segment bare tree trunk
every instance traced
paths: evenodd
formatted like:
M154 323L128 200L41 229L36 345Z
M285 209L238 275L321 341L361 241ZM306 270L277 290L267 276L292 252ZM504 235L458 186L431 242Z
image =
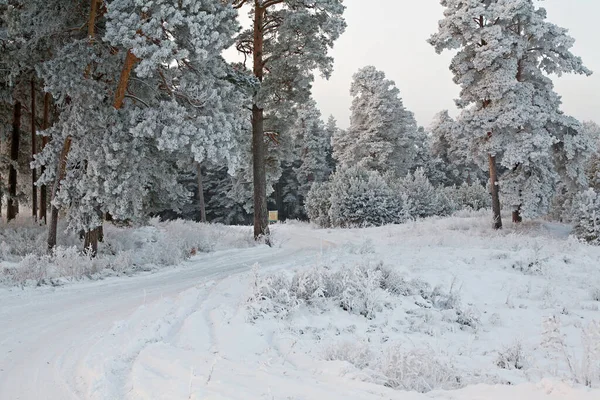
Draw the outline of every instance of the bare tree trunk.
M48 205L47 196L47 187L44 183L40 188L39 220L45 224L47 221L47 209ZM45 93L44 99L43 122L43 130L47 130L49 127L49 119L50 97L51 97L49 93ZM44 136L42 139L42 150L44 150L48 142L48 137ZM41 168L41 175L45 174L45 168L43 165Z
M200 163L197 163L197 169L198 191L198 198L200 210L200 221L205 224L207 220L206 217L206 210L204 194L203 183L203 179L201 165Z
M515 208L512 213L512 221L513 223L518 224L522 222L521 209L521 204L520 204L515 207ZM517 71L516 78L518 82L523 82L523 70L524 66L523 64L523 60L519 60L517 64ZM521 25L519 22L518 27L518 31L521 32ZM518 168L518 164L516 168L514 169Z
M129 50L127 54L115 94L115 99L113 105L116 110L118 110L122 108L131 73L134 66L139 61L137 57Z
M495 157L490 154L488 155L489 163L490 182L492 199L493 221L493 229L502 229L501 209L499 195L499 185L497 171L496 161Z
M255 240L265 236L269 245L268 237L269 233L266 188L265 146L264 137L264 110L259 108L257 104L253 104L252 111L252 134L253 168L254 204L254 234ZM264 34L264 23L265 9L256 3L254 17L254 49L253 53L254 75L262 82L264 74L263 46Z
M522 222L522 217L520 212L521 208L519 205L518 209L512 211L512 222L517 224Z
M31 161L34 161L37 150L36 120L35 81L32 77L31 84ZM36 172L36 168L31 168L32 186L32 215L34 220L38 219L37 218L38 210L37 188L36 184L37 180Z
M11 142L11 164L9 170L9 196L7 202L7 222L15 219L18 212L16 195L17 195L17 168L19 152L19 147L21 123L21 116L22 106L18 100L13 107L13 118Z
M90 257L94 257L97 255L100 229L96 228L89 231L85 232L84 241L84 249L89 252Z
M67 161L71 146L72 139L69 135L65 140L61 154L58 162L56 176L52 192L52 199L54 199L59 191L62 180L65 178L66 174ZM48 231L48 250L53 250L57 242L57 231L59 210L56 205L52 204L51 209L51 216Z

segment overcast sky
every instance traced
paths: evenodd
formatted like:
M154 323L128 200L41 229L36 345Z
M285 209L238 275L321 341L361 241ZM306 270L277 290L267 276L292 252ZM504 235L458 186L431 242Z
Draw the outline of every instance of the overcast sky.
M331 114L337 119L340 127L348 127L350 100L349 90L352 76L359 68L371 64L384 71L388 77L396 82L406 107L415 113L418 123L425 126L429 124L434 114L444 109L454 110L453 100L458 94L458 88L452 81L452 76L448 68L452 55L448 53L438 55L426 41L437 29L437 23L442 17L442 8L437 0L345 0L347 29L344 35L337 41L331 54L335 59L334 73L329 81L317 80L314 87L314 96L318 103L325 119ZM547 0L540 2L548 11L549 21L569 29L576 42L573 52L582 57L586 66L596 72L590 77L572 76L554 77L557 91L563 96L563 110L581 120L600 121L600 22L600 0Z

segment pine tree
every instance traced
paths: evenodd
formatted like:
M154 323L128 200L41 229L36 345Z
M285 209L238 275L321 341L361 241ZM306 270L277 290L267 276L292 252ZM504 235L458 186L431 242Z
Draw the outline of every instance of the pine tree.
M328 161L328 155L331 154L331 141L327 131L321 119L321 114L317 107L315 102L312 100L299 109L298 118L291 134L293 138L294 146L294 153L298 158L298 162L293 171L298 184L297 191L297 204L301 209L301 213L300 217L305 217L304 203L307 195L313 184L325 182L332 172L331 168Z
M47 166L39 182L47 185L56 178L49 241L50 247L55 243L56 221L59 208L69 207L69 227L87 232L86 243L94 248L104 214L108 212L117 219L142 220L150 213L168 206L177 208L190 200L191 194L177 179L181 171L189 170L194 164L209 161L226 165L233 171L240 162L240 136L248 119L243 107L249 100L237 83L246 79L222 60L221 51L233 43L233 36L237 30L236 13L230 4L208 0L175 4L168 2L141 3L131 0L116 0L106 3L92 1L82 14L81 2L52 0L28 5L20 11L33 20L49 19L58 33L51 57L36 69L60 111L54 126L43 133L53 138L36 158L36 166ZM89 29L60 35L66 27L83 26Z
M333 173L336 169L336 164L335 160L333 156L333 145L334 137L336 137L340 134L341 130L337 125L337 122L333 115L330 115L326 123L325 128L325 133L327 144L326 158L328 169Z
M404 176L409 173L415 162L416 156L416 141L417 127L413 114L405 109L394 82L385 78L385 74L371 65L358 71L353 77L350 93L354 97L351 108L350 126L344 135L339 134L335 136L333 145L334 157L342 169L354 165L361 165L368 169L382 173L391 172L398 176Z
M499 187L502 183L504 201L514 209L513 219L518 222L522 216L535 216L547 211L558 178L554 152L564 151L558 143L564 143L566 148L576 139L571 135L573 122L559 111L560 99L553 91L552 81L544 74L590 73L570 51L573 41L564 30L546 21L545 9L535 7L532 0L513 0L509 2L490 0L474 2L463 0L444 0L440 3L445 7L444 18L440 23L439 30L429 41L438 51L458 49L451 66L455 82L461 86L461 94L457 104L463 111L459 118L469 136L475 158L481 163L487 156L493 200L494 228L501 228ZM500 177L497 167L498 163L502 168Z
M332 72L332 59L326 55L334 42L345 29L345 23L342 17L344 7L341 0L232 0L235 8L249 8L252 16L252 28L242 33L239 38L237 49L252 59L254 76L262 83L255 94L252 109L252 137L254 204L254 234L256 238L268 235L266 158L265 134L269 131L282 133L281 126L276 125L276 121L286 120L285 115L293 112L295 104L301 104L308 100L315 70L319 70L327 78Z

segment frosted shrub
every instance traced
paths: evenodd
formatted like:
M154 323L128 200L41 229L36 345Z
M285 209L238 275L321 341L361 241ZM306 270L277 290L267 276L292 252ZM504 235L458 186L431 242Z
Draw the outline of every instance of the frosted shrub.
M41 256L45 254L47 250L47 227L36 223L29 217L18 216L16 220L12 220L10 224L4 224L0 225L0 256L2 260L17 262L29 254L35 254ZM61 234L61 245L66 246L71 246L79 243L79 237L73 232L69 231ZM58 229L62 232L65 228L64 224L61 222Z
M426 217L436 215L437 211L437 193L435 188L429 181L425 174L423 169L419 168L413 174L409 174L398 182L396 186L398 191L409 198L416 215L413 217Z
M301 302L309 304L318 299L326 297L326 292L328 285L328 276L316 268L313 269L295 274L291 281L290 292Z
M62 277L80 279L84 277L89 277L102 271L106 266L106 260L101 257L92 258L89 253L82 253L75 247L59 247L54 248L50 262L56 269L58 277Z
M594 245L600 245L600 195L592 189L588 189L588 190L578 194L574 201L572 216L575 224L574 233L579 239Z
M80 279L87 277L96 279L103 274L122 274L139 270L149 270L157 266L166 266L175 265L201 252L208 252L222 248L243 248L255 245L249 229L209 224L202 224L190 221L177 221L161 222L157 219L151 220L149 225L137 228L116 226L112 224L104 224L105 241L100 245L97 257L93 259L87 254L80 251L81 242L77 235L69 233L62 236L62 245L57 247L51 256L46 255L47 227L16 219L14 224L0 228L0 254L3 260L16 263L8 267L0 268L0 281L10 284L55 284L57 279Z
M398 345L387 350L380 363L380 370L386 379L386 385L395 389L425 393L434 390L447 390L456 389L461 386L461 379L456 373L456 369L451 365L437 358L435 353L431 350L419 349L405 350Z
M591 299L595 301L600 302L600 287L594 287L596 288L592 288L590 292L591 296Z
M565 336L562 332L562 325L560 319L555 316L547 317L543 322L542 345L556 360L564 362L568 368L572 378L576 383L583 384L590 387L596 382L600 381L600 321L591 321L588 326L581 329L582 344L583 352L580 359L570 352L565 341Z
M280 317L285 317L290 312L299 306L299 302L290 289L291 285L291 281L281 274L269 275L263 277L259 275L259 265L255 264L252 269L253 277L251 287L251 293L248 300L248 315L251 320L254 320L269 314L273 314Z
M109 266L113 271L119 274L126 273L124 272L130 271L134 268L135 264L134 259L134 251L130 250L120 252L110 261Z
M486 209L491 207L491 198L490 194L485 187L477 183L472 184L464 183L461 185L447 188L447 193L451 198L457 209L471 209L475 211Z
M48 261L46 256L41 258L33 254L28 254L21 260L17 266L11 268L7 268L3 273L13 283L20 284L24 284L27 282L31 282L37 285L42 284L48 277L47 265Z
M351 341L344 341L330 346L325 349L323 358L327 361L344 361L351 364L357 368L362 369L369 367L373 359L373 355L367 344L363 342Z
M422 168L418 168L415 172L398 181L391 180L390 183L404 200L403 203L410 204L410 211L407 212L408 206L404 207L403 214L409 214L413 218L423 218L438 215L449 215L456 209L452 198L441 188L435 188L430 182Z
M329 215L329 211L331 207L331 201L330 182L323 183L317 183L313 184L307 196L305 203L306 212L310 221L322 227L327 227L331 226L331 221Z
M401 212L401 206L398 195L394 193L378 172L370 171L360 166L356 166L337 171L332 177L330 182L331 204L329 214L333 226L340 227L367 226L378 226L390 223L397 222Z
M516 369L520 370L526 367L528 363L528 361L523 348L521 342L517 341L499 352L498 357L496 363L497 366L503 369L512 370Z
M370 265L357 265L353 267L345 266L338 271L333 272L323 268L314 268L308 271L298 272L291 278L278 274L261 277L255 272L254 281L252 285L252 293L248 301L251 318L256 318L262 315L273 313L283 318L300 305L317 306L324 306L324 302L330 302L346 311L372 319L382 308L382 301L390 294L384 288L382 270Z
M382 283L382 272L371 267L359 266L352 268L345 268L333 275L332 280L336 287L333 292L337 293L337 299L342 309L354 313L361 315L369 319L374 318L377 312L380 312L382 308L382 299L386 293L381 289Z

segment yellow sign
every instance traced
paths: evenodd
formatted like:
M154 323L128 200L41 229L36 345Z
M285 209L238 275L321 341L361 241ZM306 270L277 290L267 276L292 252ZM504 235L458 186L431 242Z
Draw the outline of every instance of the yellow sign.
M269 223L273 223L278 222L278 211L269 211L269 216L268 214L269 222Z

